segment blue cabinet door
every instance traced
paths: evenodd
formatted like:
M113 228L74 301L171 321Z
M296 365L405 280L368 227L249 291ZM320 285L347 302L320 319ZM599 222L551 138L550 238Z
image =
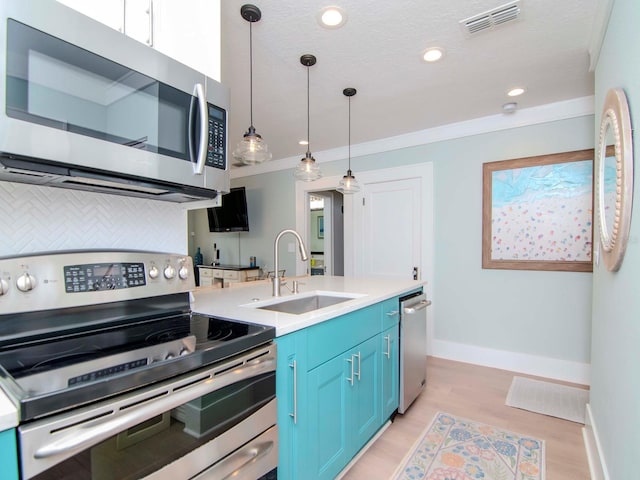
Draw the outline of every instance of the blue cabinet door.
M15 429L12 429L0 432L0 477L4 480L18 480L18 466L17 457L16 434Z
M379 334L356 347L352 352L354 363L354 369L357 373L351 393L350 411L348 427L350 435L350 452L353 456L370 440L380 427L380 383L381 379L380 364L380 348Z
M325 479L329 480L334 479L350 459L349 434L349 425L348 421L351 384L349 375L351 370L350 354L342 354L310 371L308 375L308 402L306 410L306 417L309 423L308 437L302 448L306 448L306 454L301 455L301 463L305 464L306 473L295 478Z
M382 424L388 419L399 406L399 324L396 325L384 331L380 336L382 343L381 347L382 379Z
M306 436L305 431L305 410L301 408L307 402L305 397L307 378L306 357L304 353L306 348L306 331L302 330L276 339L277 349L276 385L277 407L277 420L279 432L279 443L278 478L283 480L288 479L305 478L298 473L306 467L301 457L305 451Z

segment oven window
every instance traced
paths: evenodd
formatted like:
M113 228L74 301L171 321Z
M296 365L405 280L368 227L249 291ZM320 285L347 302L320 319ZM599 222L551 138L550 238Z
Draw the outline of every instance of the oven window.
M275 373L271 372L236 383L193 400L147 420L77 454L39 474L33 478L40 480L114 480L139 479L155 472L204 445L244 420L275 398ZM251 432L257 436L261 432ZM213 464L217 459L211 458Z

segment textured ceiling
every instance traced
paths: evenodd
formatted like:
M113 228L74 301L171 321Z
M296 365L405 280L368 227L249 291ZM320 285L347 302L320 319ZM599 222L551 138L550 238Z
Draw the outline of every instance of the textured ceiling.
M298 60L302 54L311 53L317 57L317 64L310 68L310 109L311 151L320 162L322 151L347 145L348 101L341 91L346 87L354 87L359 92L352 99L351 143L356 144L452 123L501 113L503 104L513 100L505 94L512 86L524 86L528 91L516 100L520 109L592 95L594 91L593 73L589 71L589 48L598 0L522 0L520 18L493 29L470 36L459 26L461 20L504 4L507 0L421 0L373 1L256 0L255 4L262 10L262 19L253 25L253 117L256 130L266 140L275 159L303 156L306 148L298 144L307 132L307 72ZM222 39L222 82L231 88L230 145L232 150L249 125L249 24L239 15L243 0L222 0L221 5ZM340 29L331 30L320 27L315 17L321 8L330 5L338 5L348 13L347 23ZM422 51L435 45L445 48L446 56L439 62L429 65L421 60Z

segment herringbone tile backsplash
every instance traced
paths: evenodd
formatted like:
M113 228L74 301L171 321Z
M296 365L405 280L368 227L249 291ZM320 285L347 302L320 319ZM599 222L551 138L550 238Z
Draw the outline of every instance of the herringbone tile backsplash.
M5 182L0 182L0 256L55 250L99 248L131 249L183 253L187 252L187 212L180 204L103 194Z

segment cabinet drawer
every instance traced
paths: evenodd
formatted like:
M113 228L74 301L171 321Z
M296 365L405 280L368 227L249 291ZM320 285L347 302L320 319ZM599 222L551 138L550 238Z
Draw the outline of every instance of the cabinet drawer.
M224 270L223 273L223 278L227 280L239 280L240 278L240 272L231 270Z
M203 267L199 268L199 272L200 278L206 277L208 278L212 278L213 276L213 274L212 269L208 268L201 268Z
M309 328L308 361L308 369L313 368L375 335L381 331L380 322L381 304L376 304L313 326Z
M395 297L382 302L382 314L381 312L382 320L382 330L385 330L398 324L399 322L399 301L398 297Z
M224 271L219 269L211 269L213 278L217 278L222 279Z

